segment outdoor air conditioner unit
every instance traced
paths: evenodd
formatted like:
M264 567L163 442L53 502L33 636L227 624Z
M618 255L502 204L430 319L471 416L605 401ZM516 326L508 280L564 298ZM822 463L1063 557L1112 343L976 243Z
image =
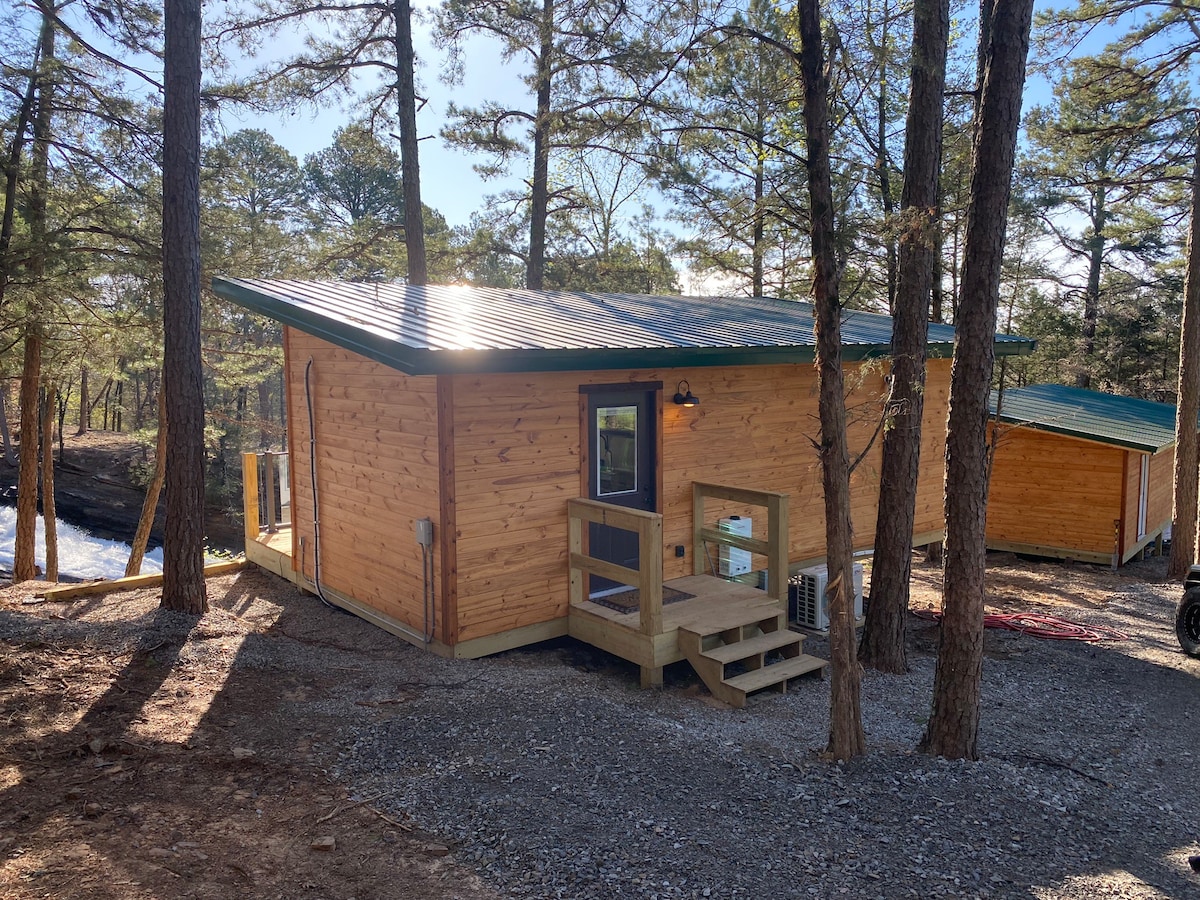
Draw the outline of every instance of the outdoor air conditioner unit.
M728 577L746 574L751 571L752 555L749 551L722 545L719 549L719 571L721 576ZM718 527L720 531L744 537L751 537L753 533L751 517L734 516L718 519Z
M819 631L828 631L829 619L826 592L828 584L827 565L818 565L800 570L789 585L789 619L799 626ZM854 614L856 619L863 617L863 567L861 563L853 563L854 597Z

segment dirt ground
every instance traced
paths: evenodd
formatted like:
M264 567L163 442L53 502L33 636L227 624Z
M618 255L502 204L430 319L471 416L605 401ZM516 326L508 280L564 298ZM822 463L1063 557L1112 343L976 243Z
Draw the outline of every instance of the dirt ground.
M183 655L178 638L158 638L154 622L159 595L148 589L70 602L34 603L33 582L0 591L0 618L78 621L100 626L145 623L152 640L122 653L97 645L110 631L84 629L71 638L47 628L47 640L26 636L7 640L0 668L0 897L109 898L194 897L464 898L478 900L495 896L447 858L450 847L375 809L369 800L355 802L319 768L312 742L337 733L339 714L333 709L327 721L295 720L284 708L299 695L326 692L340 673L307 678L271 667L235 667L232 663L248 641L321 643L310 635L288 636L292 621L284 606L296 597L295 589L270 575L246 571L209 581L210 611L186 637L187 645L203 644L204 654ZM373 657L402 649L389 637L363 646Z
M453 845L376 809L370 798L355 800L323 771L317 742L334 740L372 705L404 702L404 696L365 704L345 699L357 690L366 697L371 669L414 653L397 640L347 615L331 638L327 611L286 583L253 569L209 581L210 613L182 632L160 627L157 591L143 590L63 602L37 602L33 582L0 591L0 784L0 897L111 898L186 897L490 898L498 896L451 857ZM1025 561L1003 554L993 558L989 574L989 612L1098 606L1130 579L1155 579L1163 566L1155 559L1115 574L1102 567ZM915 607L936 607L938 570L917 564L914 579ZM298 697L323 714L300 719L289 713ZM289 661L299 652L315 655L315 670ZM245 659L256 642L269 648L259 661ZM929 629L913 628L918 647Z

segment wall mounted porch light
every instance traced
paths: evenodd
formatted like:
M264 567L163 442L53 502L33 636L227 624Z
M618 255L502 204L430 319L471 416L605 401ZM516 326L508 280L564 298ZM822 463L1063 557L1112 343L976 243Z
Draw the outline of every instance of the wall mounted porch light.
M700 404L700 400L692 394L688 381L682 380L678 384L676 393L673 398L673 402L686 408L696 407Z

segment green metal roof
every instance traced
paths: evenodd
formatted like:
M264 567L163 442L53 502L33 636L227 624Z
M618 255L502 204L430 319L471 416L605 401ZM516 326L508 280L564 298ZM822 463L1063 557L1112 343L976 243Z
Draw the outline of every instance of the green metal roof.
M212 290L226 299L409 374L558 371L813 362L815 349L810 303L764 298L654 296L447 286L242 279L217 277ZM891 335L891 317L847 309L842 322L843 354L854 361L888 354ZM931 356L951 356L954 337L953 327L931 324L928 349ZM997 335L996 353L1014 355L1030 353L1036 344L1027 338Z
M1176 409L1174 405L1053 384L1042 384L1004 391L999 421L1043 430L1144 452L1154 453L1174 445ZM997 394L993 391L991 399L992 416L996 415Z

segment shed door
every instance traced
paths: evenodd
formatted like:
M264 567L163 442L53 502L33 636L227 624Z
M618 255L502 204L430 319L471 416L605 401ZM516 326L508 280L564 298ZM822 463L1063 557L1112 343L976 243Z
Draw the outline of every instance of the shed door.
M656 390L635 389L631 390L609 390L588 394L589 497L593 499L626 507L649 511L656 510L657 463L655 425ZM639 557L637 535L633 532L592 523L589 536L591 556L636 569ZM628 589L628 587L598 576L591 576L590 595Z

